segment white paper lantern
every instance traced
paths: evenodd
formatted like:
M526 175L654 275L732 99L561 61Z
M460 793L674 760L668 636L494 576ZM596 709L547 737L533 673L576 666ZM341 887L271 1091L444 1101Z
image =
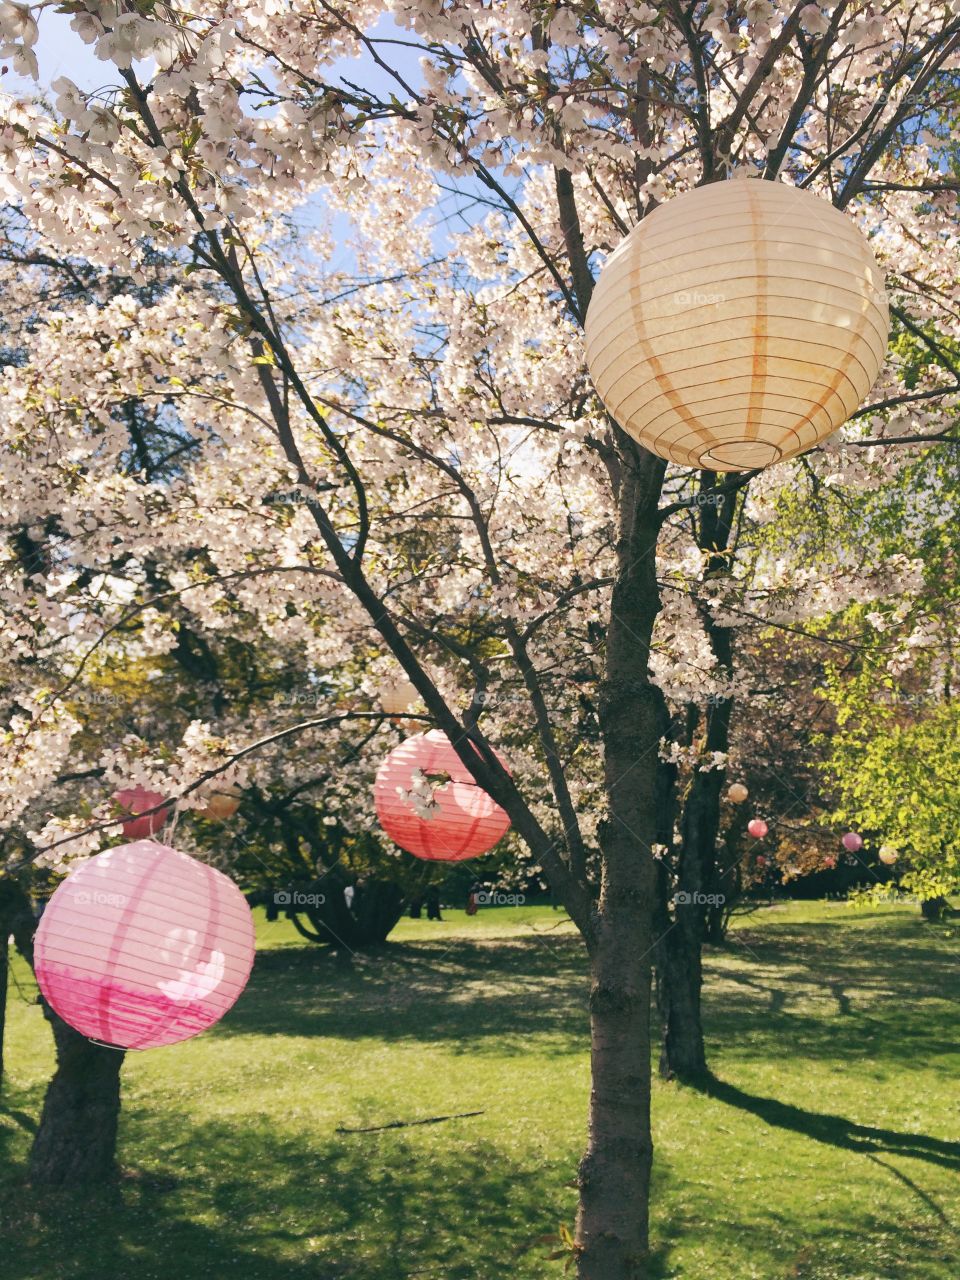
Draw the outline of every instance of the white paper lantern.
M586 357L597 392L616 421L650 451L682 465L721 471L747 470L792 457L830 436L862 403L884 362L889 326L883 275L864 236L849 218L813 193L775 182L739 179L696 188L657 208L631 231L602 270L586 319Z
M381 706L386 713L392 716L398 716L406 712L419 696L415 687L411 681L404 679L395 684L382 689L380 696Z

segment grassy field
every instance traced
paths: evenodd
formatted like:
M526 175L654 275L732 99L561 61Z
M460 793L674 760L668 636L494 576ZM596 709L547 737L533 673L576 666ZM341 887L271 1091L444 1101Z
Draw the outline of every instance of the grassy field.
M532 1280L563 1275L543 1238L574 1218L573 1178L583 1140L588 1083L584 957L572 928L548 908L447 912L444 924L403 921L385 953L344 968L322 949L303 944L287 923L260 926L261 950L249 989L221 1026L191 1043L128 1057L120 1148L125 1175L117 1193L36 1195L22 1183L25 1156L52 1064L51 1041L22 966L11 994L7 1081L0 1106L0 1272L6 1280L414 1280ZM710 1093L658 1082L655 1089L656 1174L653 1231L658 1276L692 1280L956 1280L960 1275L959 928L923 925L914 909L855 912L843 905L793 904L757 912L740 923L727 949L708 953L706 1001L710 1057L718 1082ZM467 1111L483 1113L422 1126L340 1133Z

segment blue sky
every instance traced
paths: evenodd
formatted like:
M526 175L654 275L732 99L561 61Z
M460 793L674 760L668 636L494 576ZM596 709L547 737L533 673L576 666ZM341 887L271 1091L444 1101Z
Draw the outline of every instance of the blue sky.
M47 8L42 11L39 19L40 37L36 49L40 70L40 87L45 88L60 76L67 76L83 90L93 90L119 82L116 69L112 64L98 60L91 46L86 45L70 27L70 16ZM326 78L332 80L338 72L359 83L388 92L396 89L395 84L374 63L367 54L357 59L346 59L326 70ZM391 45L390 57L398 66L409 83L418 84L421 80L416 52ZM372 32L382 37L410 38L410 34L399 29L388 19L383 19ZM35 87L31 81L14 76L9 71L0 82L3 88L28 92Z

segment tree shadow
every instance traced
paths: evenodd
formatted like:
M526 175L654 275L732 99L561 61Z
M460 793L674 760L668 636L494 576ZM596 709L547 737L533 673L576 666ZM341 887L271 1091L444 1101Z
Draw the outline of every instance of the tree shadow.
M953 1074L950 1058L956 1048L949 1017L932 1016L930 1000L947 1002L955 999L960 987L960 967L948 937L941 946L920 921L884 918L881 939L873 928L844 930L844 922L801 924L771 922L761 937L750 934L750 941L707 956L704 995L705 1024L709 1038L737 1044L739 1053L764 1061L779 1052L787 1036L796 1054L809 1059L843 1057L872 1060L879 1065L923 1053L932 1070Z
M208 1034L224 1036L250 1033L361 1038L373 1035L391 1041L447 1042L456 1052L525 1054L531 1035L550 1037L550 1052L581 1054L588 1031L588 982L586 958L579 938L558 936L547 942L539 938L435 941L391 944L372 954L358 953L351 967L345 969L328 950L288 947L259 954L248 987L226 1019Z
M689 1086L725 1104L751 1113L769 1126L790 1130L821 1143L871 1157L887 1154L909 1157L960 1171L960 1142L952 1142L928 1136L858 1124L844 1117L828 1113L816 1112L776 1099L750 1093L709 1073L703 1079L690 1081Z
M573 1225L575 1195L566 1185L576 1169L570 1156L520 1164L509 1159L477 1121L462 1121L449 1150L411 1133L345 1135L311 1132L280 1136L261 1116L239 1125L219 1122L193 1126L187 1139L170 1125L170 1116L138 1115L133 1124L140 1148L156 1153L149 1168L127 1173L117 1188L107 1192L41 1192L7 1179L0 1242L6 1257L3 1280L203 1280L235 1274L241 1280L410 1280L420 1277L455 1280L543 1274L561 1224ZM665 1248L650 1259L651 1276L668 1274ZM662 1162L656 1178L661 1187L667 1175Z

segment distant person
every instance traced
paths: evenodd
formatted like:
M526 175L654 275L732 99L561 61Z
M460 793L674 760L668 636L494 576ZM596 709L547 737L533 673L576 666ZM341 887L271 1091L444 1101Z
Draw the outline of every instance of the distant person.
M409 908L409 918L414 919L420 919L422 916L423 897L416 897L411 900Z
M427 888L424 899L427 910L427 916L428 920L442 921L439 890L437 886L432 885Z
M466 909L466 914L470 916L476 915L478 911L478 896L482 887L477 880L470 887L468 893Z

